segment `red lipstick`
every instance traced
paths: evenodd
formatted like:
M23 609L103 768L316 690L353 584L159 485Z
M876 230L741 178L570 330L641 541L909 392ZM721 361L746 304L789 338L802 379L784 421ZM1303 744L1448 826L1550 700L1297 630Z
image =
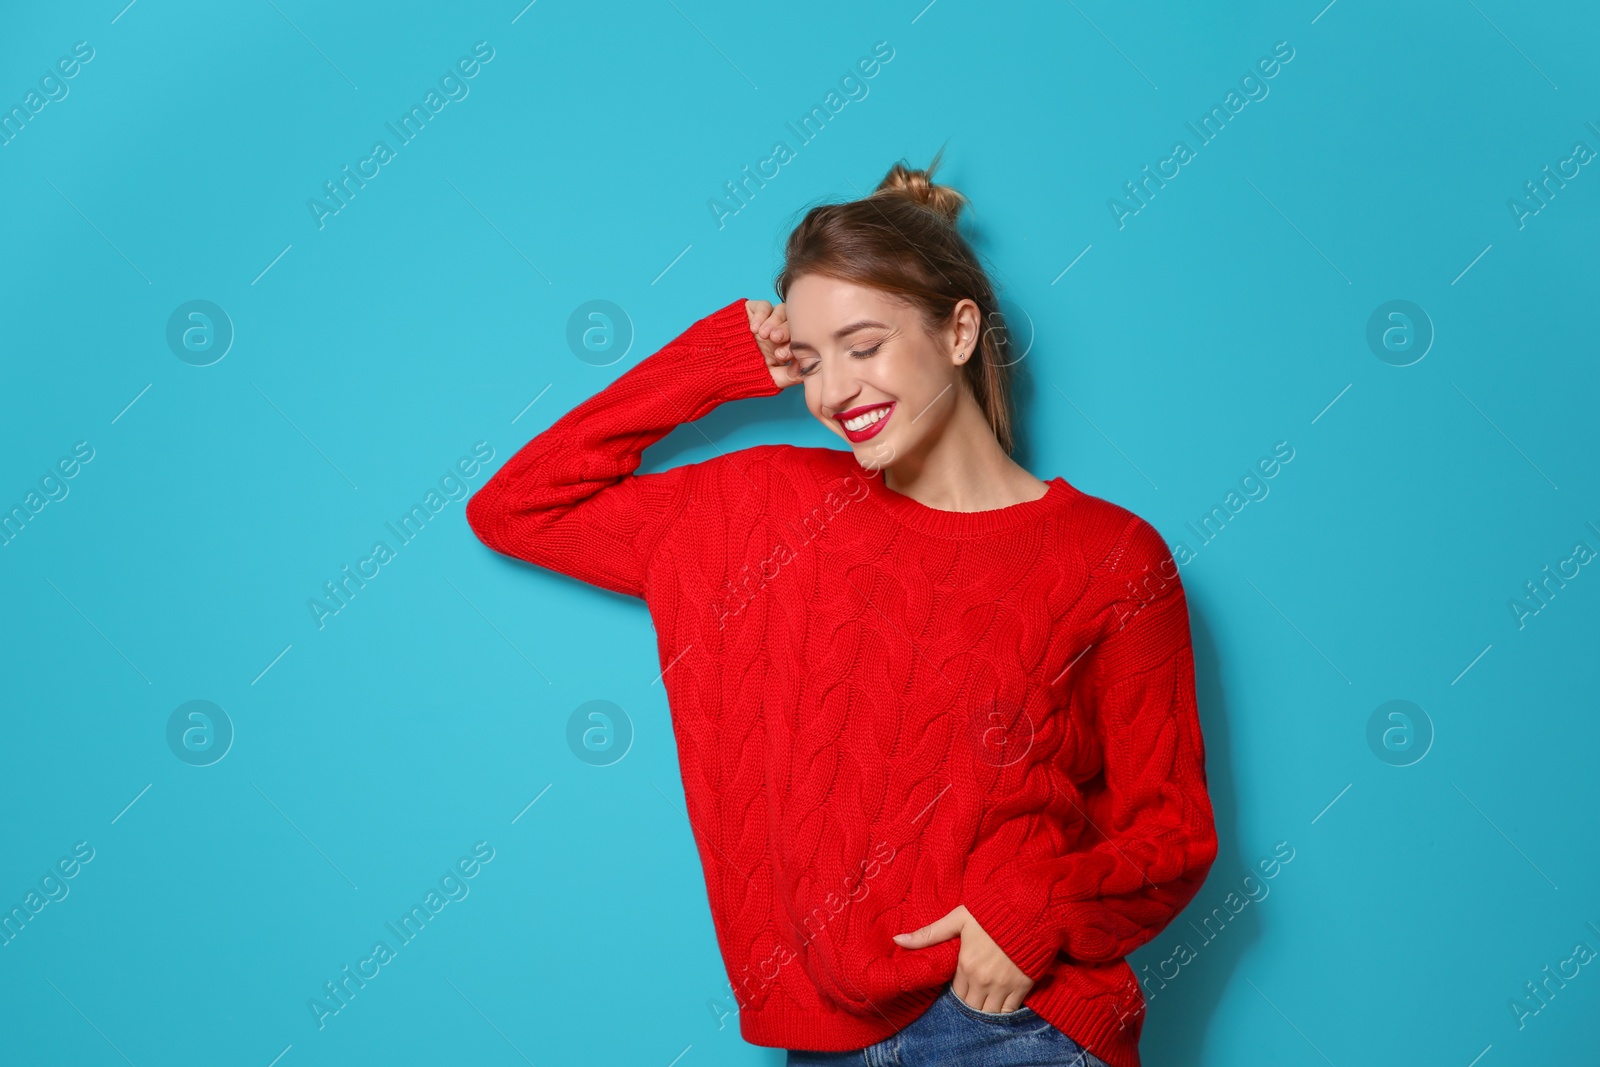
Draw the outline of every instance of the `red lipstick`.
M840 423L841 429L850 442L859 443L870 439L881 432L891 417L896 404L892 402L862 405L835 414L834 418ZM844 426L845 421L879 409L884 412L876 421L858 430L851 430Z

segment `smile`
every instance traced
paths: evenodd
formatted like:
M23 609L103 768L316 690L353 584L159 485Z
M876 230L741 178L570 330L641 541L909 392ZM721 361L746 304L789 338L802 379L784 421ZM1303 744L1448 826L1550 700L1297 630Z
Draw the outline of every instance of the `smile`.
M847 438L853 443L864 441L881 432L895 407L894 401L888 403L854 408L835 415L835 419L839 422Z

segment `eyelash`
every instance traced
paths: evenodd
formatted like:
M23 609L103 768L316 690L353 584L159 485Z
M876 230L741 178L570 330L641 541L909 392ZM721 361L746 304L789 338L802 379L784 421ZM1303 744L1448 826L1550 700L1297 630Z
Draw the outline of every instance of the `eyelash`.
M861 359L869 358L876 353L882 346L882 341L870 348L858 351L852 350L848 353L852 358ZM810 369L800 368L801 377L808 376L820 365L820 360L813 360L809 365Z

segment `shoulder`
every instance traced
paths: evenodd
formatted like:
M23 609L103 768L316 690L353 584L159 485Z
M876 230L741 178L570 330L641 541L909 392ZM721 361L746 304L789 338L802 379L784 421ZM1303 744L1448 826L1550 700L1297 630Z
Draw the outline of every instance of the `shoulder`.
M1089 571L1081 611L1095 637L1099 670L1114 676L1137 671L1156 650L1189 641L1188 599L1179 574L1180 564L1156 527L1134 511L1102 498L1079 493L1073 521L1068 524L1079 532L1079 550Z
M1070 524L1079 536L1079 547L1093 582L1100 583L1108 601L1132 597L1141 601L1173 591L1181 592L1178 563L1161 533L1153 524L1131 510L1106 499L1078 491L1074 501L1074 521Z

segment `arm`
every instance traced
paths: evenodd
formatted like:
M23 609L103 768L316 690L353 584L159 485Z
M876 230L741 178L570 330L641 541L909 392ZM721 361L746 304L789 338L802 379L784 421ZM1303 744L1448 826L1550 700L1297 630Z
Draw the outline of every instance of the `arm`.
M725 400L775 395L780 389L750 328L743 298L705 317L534 437L467 501L466 518L477 538L494 550L620 593L643 597L645 564L671 513L691 467L683 466L659 473L635 475L645 449L679 425L700 418Z
M1160 534L1136 516L1119 539L1112 571L1101 580L1122 591L1106 608L1103 634L1077 669L1103 751L1104 790L1084 795L1080 813L1089 822L1086 849L997 870L965 902L970 913L1019 969L1037 982L1060 952L1079 962L1100 963L1118 960L1156 936L1193 899L1216 857L1217 840L1204 767L1204 748L1196 706L1191 639L1185 594ZM1132 586L1149 580L1148 591Z

